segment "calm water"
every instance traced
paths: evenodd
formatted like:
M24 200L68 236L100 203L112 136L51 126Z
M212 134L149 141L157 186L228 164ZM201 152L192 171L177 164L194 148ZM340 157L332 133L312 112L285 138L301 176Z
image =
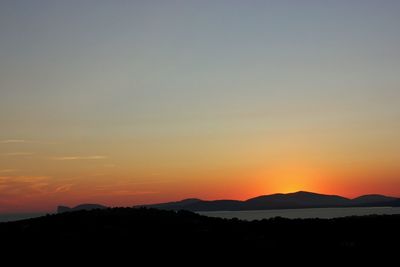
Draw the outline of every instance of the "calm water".
M383 215L400 214L400 207L364 207L362 208L324 208L302 209L269 210L241 211L221 211L203 212L199 212L199 214L214 217L229 218L236 218L244 220L255 220L266 219L276 217L293 218L333 218L350 216L377 215Z
M21 220L25 219L38 217L46 215L46 213L15 213L13 214L0 214L0 222L14 221Z

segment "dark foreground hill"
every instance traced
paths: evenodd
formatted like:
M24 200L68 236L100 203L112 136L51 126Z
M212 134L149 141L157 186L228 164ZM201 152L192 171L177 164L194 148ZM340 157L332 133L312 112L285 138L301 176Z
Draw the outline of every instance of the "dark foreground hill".
M395 255L400 247L400 215L355 217L332 219L298 219L294 220L279 218L250 222L206 217L187 211L172 211L142 208L113 208L71 212L8 223L0 223L1 248L2 256L17 252L20 258L26 258L28 254L44 259L53 256L64 261L82 257L94 261L125 259L133 261L145 259L149 262L161 259L172 261L188 257L197 262L203 259L221 259L226 260L264 258L269 260L283 254L289 259L295 255L312 258L323 255L337 259L341 257L363 257L363 255L382 255L386 257Z

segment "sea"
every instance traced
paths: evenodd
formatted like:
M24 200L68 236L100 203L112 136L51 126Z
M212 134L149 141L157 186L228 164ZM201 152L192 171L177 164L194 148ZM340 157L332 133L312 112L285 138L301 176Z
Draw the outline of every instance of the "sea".
M266 210L235 211L221 211L197 212L202 215L213 217L228 218L226 219L236 218L249 221L253 220L270 219L268 218L280 217L292 219L320 218L325 219L353 216L378 215L387 215L400 214L400 207L348 207L344 208L319 208L297 209Z
M5 222L22 220L27 219L39 217L44 216L50 213L45 213L41 212L43 213L14 213L0 214L0 222Z

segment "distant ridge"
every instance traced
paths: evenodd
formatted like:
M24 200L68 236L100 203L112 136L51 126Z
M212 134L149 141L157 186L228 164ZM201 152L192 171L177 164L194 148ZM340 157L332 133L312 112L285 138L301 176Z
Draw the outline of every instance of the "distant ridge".
M142 207L155 208L165 210L169 210L208 211L230 211L253 210L295 209L308 208L323 208L346 207L400 207L400 198L386 196L375 194L364 195L351 199L336 195L329 195L303 191L285 194L280 193L255 197L244 201L236 200L214 200L208 201L195 198L186 199L179 201L162 203L145 205L138 205L133 207ZM82 204L72 208L64 206L58 206L57 211L59 213L81 210L104 209L108 207L97 204Z
M72 207L62 206L58 206L57 211L57 213L61 213L73 211L86 210L103 209L107 208L107 207L102 205L96 204L81 204L77 206L70 208Z
M207 211L228 211L251 210L289 209L306 208L350 207L369 207L392 206L400 206L400 199L398 198L381 195L365 195L352 199L336 195L328 195L302 191L292 193L284 194L281 193L269 195L263 195L243 201L235 200L218 200L208 201L197 199L188 199L180 201L148 205L141 205L137 207L142 206L161 209L172 210Z
M384 202L388 202L396 200L396 198L384 196L384 195L371 194L369 195L365 195L352 199L353 203L362 204L375 203Z

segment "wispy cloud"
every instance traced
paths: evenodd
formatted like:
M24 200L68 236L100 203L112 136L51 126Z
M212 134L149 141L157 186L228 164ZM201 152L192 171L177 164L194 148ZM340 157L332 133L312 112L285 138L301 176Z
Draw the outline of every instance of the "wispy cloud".
M19 143L30 143L31 141L23 139L8 139L4 140L1 140L0 143L4 144Z
M0 186L1 196L4 197L8 195L14 195L27 196L32 194L43 193L49 185L49 181L50 177L46 176L0 176Z
M36 196L43 196L51 194L55 194L64 193L70 190L74 185L73 183L57 182L49 176L20 176L4 175L0 177L0 200L14 199L15 197L20 198L24 198Z
M69 156L53 157L50 159L61 161L65 161L82 160L101 160L109 158L107 156L95 155L93 156Z
M19 139L7 139L3 140L0 140L0 144L56 144L55 142L37 141L37 140Z
M12 173L18 171L17 169L0 169L0 173Z
M7 153L1 154L4 156L30 156L35 154L32 152L9 152L11 153Z
M55 188L54 193L60 193L70 191L70 190L74 184L70 183L71 184L67 184L59 186Z

